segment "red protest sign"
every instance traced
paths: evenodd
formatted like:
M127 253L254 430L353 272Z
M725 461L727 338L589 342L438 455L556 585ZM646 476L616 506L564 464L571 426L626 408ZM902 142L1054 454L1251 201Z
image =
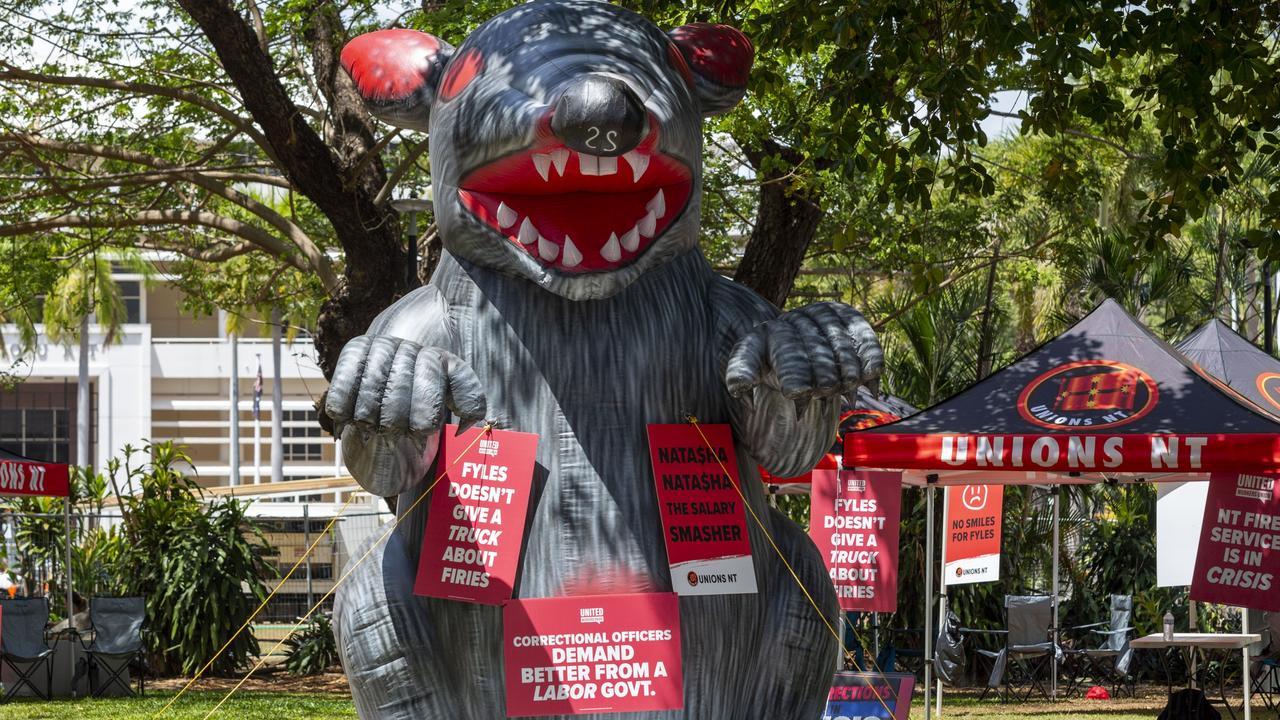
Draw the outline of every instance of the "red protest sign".
M67 465L24 460L0 459L0 496L30 496L67 497L69 493L69 474Z
M456 426L447 425L441 435L440 466L448 469L432 493L414 592L419 595L497 605L511 597L523 536L537 443L536 434L476 428L455 436Z
M823 558L837 593L841 609L849 611L890 612L896 611L897 570L901 497L901 473L885 471L848 471L814 470L811 501L810 534Z
M755 575L731 430L728 425L661 424L648 426L650 451L674 592L684 595L740 594L756 592Z
M504 606L504 663L507 715L513 717L667 710L682 709L683 703L679 600L673 593L578 596L513 600Z
M1190 595L1192 600L1232 605L1271 612L1280 612L1280 594L1276 577L1280 570L1280 483L1274 475L1211 473Z
M951 585L996 581L1000 576L1000 565L1003 485L965 485L945 488L947 518L944 551L945 562L943 577L944 584Z

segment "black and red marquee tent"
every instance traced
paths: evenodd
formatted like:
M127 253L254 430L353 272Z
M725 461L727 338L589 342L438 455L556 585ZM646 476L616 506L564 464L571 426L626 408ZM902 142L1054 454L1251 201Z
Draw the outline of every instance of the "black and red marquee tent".
M902 469L906 482L919 483L933 478L940 483L1050 483L1095 482L1109 478L1125 480L1205 480L1209 471L1267 471L1280 469L1280 421L1210 376L1148 330L1113 301L1108 299L1073 327L994 374L949 399L902 420L845 435L844 467Z
M0 496L40 496L67 497L69 489L68 465L37 461L0 448Z
M1176 346L1180 352L1207 373L1225 383L1235 391L1273 415L1280 416L1280 361L1233 331L1221 321L1214 319L1204 325Z

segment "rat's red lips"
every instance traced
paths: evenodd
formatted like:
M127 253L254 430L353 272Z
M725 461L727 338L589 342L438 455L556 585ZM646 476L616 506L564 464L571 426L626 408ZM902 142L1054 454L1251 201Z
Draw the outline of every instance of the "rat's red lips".
M458 195L465 208L544 265L569 272L595 272L613 270L634 261L679 215L691 194L692 173L676 159L656 151L653 135L641 146L618 157L595 156L573 151L562 144L544 145L500 159L468 174L460 183Z

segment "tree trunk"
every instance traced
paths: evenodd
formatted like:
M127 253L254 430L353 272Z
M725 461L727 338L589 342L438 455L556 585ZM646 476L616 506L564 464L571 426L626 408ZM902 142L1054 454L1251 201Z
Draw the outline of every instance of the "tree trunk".
M760 186L755 225L733 279L749 287L780 308L784 306L825 212L814 199L793 188L788 179L791 170L803 160L798 152L766 138L761 149L744 149L744 153L755 167ZM779 156L787 163L784 167L762 171L763 161L770 156Z
M348 339L363 333L376 314L403 293L405 253L396 212L372 202L388 176L380 159L361 160L376 146L372 126L347 78L337 67L337 49L346 38L331 2L313 5L306 29L318 82L329 103L334 129L330 145L308 124L279 79L270 57L263 51L249 22L226 0L178 0L203 31L253 119L262 130L287 179L325 215L345 253L345 284L321 307L315 338L319 363L327 378L333 371L339 352Z

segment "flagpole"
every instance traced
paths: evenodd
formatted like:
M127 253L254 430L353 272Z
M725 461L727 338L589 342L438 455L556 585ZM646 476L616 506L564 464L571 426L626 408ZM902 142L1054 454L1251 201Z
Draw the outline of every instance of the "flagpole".
M262 479L261 462L261 430L262 432L260 407L262 387L261 353L257 353L257 371L254 388L253 412L254 424L254 484L261 484Z

